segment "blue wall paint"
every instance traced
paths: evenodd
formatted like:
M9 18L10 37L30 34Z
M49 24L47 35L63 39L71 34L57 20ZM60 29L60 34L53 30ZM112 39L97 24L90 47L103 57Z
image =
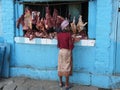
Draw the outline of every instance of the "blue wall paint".
M119 32L118 23L119 19L118 21L118 12L119 0L113 0L113 11L114 11L112 15L113 19L112 26L112 31L110 36L111 40L111 45L112 49L111 47L111 53L110 57L112 58L113 56L113 61L112 63L111 61L111 65L113 65L114 69L113 67L113 71L116 76L117 73L118 75L120 71L119 70L119 65L120 67L119 62L119 57L117 56L120 56L120 53L118 53L119 51L119 47L118 49L119 45L119 41L116 41L120 38L117 38L117 33ZM112 64L113 62L114 64Z
M96 59L95 64L96 72L99 73L112 73L109 69L109 62L111 62L110 59L110 51L109 53L110 47L110 37L111 29L112 25L111 27L112 19L112 0L107 0L101 1L103 0L97 0L97 10L96 21L97 19L96 24L97 22L96 27L96 56L94 57L96 57L95 61ZM105 7L107 8L104 8Z
M0 37L2 34L2 5L0 0L0 14L1 12L0 17Z
M110 58L112 62L111 63L110 61L110 66L113 66L113 72L115 75L116 71L116 47L117 41L116 43L117 39L116 41L117 31L117 25L118 19L117 21L118 17L118 5L119 3L118 2L120 1L116 0L111 1L113 2L113 10L114 12L112 14L112 20L113 18L112 25L112 30L110 36L111 42L111 46L110 53L111 51L110 56ZM112 60L113 60L114 61L112 61Z
M1 65L0 66L2 66L2 71L1 76L7 78L11 75L9 75L10 67L10 63L9 65L10 61L10 44L6 43L2 43L4 42L0 43L0 48L4 47L4 51L0 51L0 53L3 53L3 62L1 63L0 64L3 64ZM1 56L0 59L2 58Z
M117 31L116 42L117 40L116 49L116 74L120 74L120 67L119 62L120 64L120 58L119 60L120 56L120 49L119 51L120 47L120 12L118 12L118 20L117 27ZM119 9L120 7L120 1L119 3Z
M116 50L117 48L116 53L116 61L115 66L116 64L115 70L115 74L120 75L120 58L119 60L120 56L120 49L119 51L120 47L120 42L117 42L117 45Z
M16 44L15 47L16 47L15 52L16 55L15 56L16 60L12 61L12 66L15 67L15 66L22 67L28 67L42 69L57 69L57 63L58 53L58 49L56 45L37 45L21 44ZM93 56L95 53L94 47L83 47L85 48L77 46L76 46L73 51L73 67L74 69L72 70L79 72L86 72L88 73L93 71L93 67L92 67L94 63L94 58ZM86 58L89 56L90 59ZM24 54L21 53L25 52L24 53ZM23 58L24 56L24 60Z
M58 51L56 47L55 49L56 46L52 45L54 46L44 45L33 45L23 44L25 45L21 44L20 45L18 44L17 43L15 51L16 55L16 60L14 61L16 66L26 66L26 65L36 68L47 68L52 67L50 68L55 68L57 64L57 55L58 57L57 52ZM24 52L24 54L21 53ZM23 58L24 56L24 60Z
M113 0L95 0L89 2L89 31L89 36L90 38L94 38L96 39L96 43L94 47L87 47L79 46L75 45L75 47L73 51L73 75L70 80L70 82L87 85L91 85L101 87L107 88L111 88L114 86L119 87L116 85L120 82L120 78L119 76L117 77L113 76L113 71L115 67L114 56L114 47L116 42L114 42L115 38L112 38L112 35L115 36L115 29L113 29L112 22L113 18L112 18L114 10L113 7L114 7L113 2ZM19 7L18 8L19 14L16 13L18 12L14 12L14 4L12 0L8 0L7 2L3 0L0 1L2 5L2 17L3 15L2 20L2 29L1 31L3 32L2 36L6 42L10 43L12 47L11 52L10 75L11 76L27 76L32 78L41 79L58 80L57 71L57 63L58 49L55 44L51 45L47 45L37 44L39 45L34 44L30 45L31 44L25 44L15 43L14 40L14 36L18 36L20 34L21 36L21 29L20 33L14 31L14 27L15 23L14 23L17 19L23 12L23 5L18 5ZM14 14L16 14L19 16L14 17ZM115 3L117 1L115 0L114 0ZM16 4L15 7L17 6Z
M9 71L8 68L9 70L9 65L11 60L14 60L14 29L15 31L14 26L15 28L14 24L15 26L14 21L14 4L13 0L6 0L8 1L4 0L0 0L2 11L2 22L0 22L2 26L2 30L0 31L2 31L2 35L1 36L3 39L5 44L8 43L9 43L10 47L11 48L9 54L10 52L10 56L8 59L8 55L6 56L5 57L5 62L7 62L5 66L3 67L7 66L5 71L8 71L9 72L6 73L3 75L7 75L6 76L8 75L6 74L10 72ZM9 49L10 48L6 46L6 54L9 52L7 52Z
M96 37L96 10L97 12L96 8L97 9L96 5L97 7L96 2L97 4L96 0L94 1L89 1L89 8L88 12L89 10L88 17L88 37L92 39L95 39Z
M1 0L2 8L1 6L2 10L2 33L3 31L2 35L4 38L5 42L13 43L14 37L14 10L13 1L10 1L10 0L6 2L7 1Z
M41 79L58 80L57 71L58 49L56 45L37 45L21 44L17 44L15 45L16 47L15 51L16 55L15 56L16 60L12 61L13 62L11 66L11 76L28 76L34 78ZM73 76L71 78L71 82L76 83L88 85L90 85L90 73L92 73L93 69L94 61L94 57L91 56L93 56L95 52L94 47L75 47L73 51ZM24 53L24 54L21 53L25 52ZM89 59L87 58L88 56L89 58ZM29 56L28 54L29 52ZM52 74L49 74L50 73Z
M45 70L41 70L26 68L11 68L11 74L13 77L16 76L22 76L31 77L36 79L51 80L57 80L58 82L59 79L57 75L57 71L55 70L47 70L49 71ZM70 77L70 82L73 83L77 83L86 85L90 85L90 77L91 75L87 73L73 73L72 77ZM63 80L65 80L64 77Z

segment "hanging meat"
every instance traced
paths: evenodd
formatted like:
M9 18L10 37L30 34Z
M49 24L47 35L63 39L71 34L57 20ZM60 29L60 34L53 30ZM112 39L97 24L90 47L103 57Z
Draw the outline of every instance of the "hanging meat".
M39 30L36 28L36 26L39 20L40 16L40 12L36 11L32 11L32 30L35 32Z
M87 23L88 22L83 23L81 14L79 17L79 20L77 26L78 34L81 38L82 39L87 39L88 38L86 33L85 26Z
M31 12L28 8L25 12L24 19L24 23L23 30L33 29L32 28L32 17Z
M75 22L75 18L74 16L73 21L70 25L71 25L71 27L73 34L76 34L76 26Z
M53 18L55 21L55 27L58 28L59 28L61 24L64 20L64 18L58 14L58 10L56 9L55 8L53 14Z
M21 24L23 28L24 24L24 14L22 14L20 18L18 18L16 25L19 30L20 23Z
M53 15L53 23L55 29L56 27L57 18L58 14L58 10L54 8Z
M42 17L41 20L38 21L36 25L36 28L40 31L45 31L45 27L44 20Z
M21 16L17 21L17 28L19 28L20 24L22 25L23 29L24 36L26 34L27 30L33 29L32 28L32 18L31 11L29 7L26 7L25 9L25 13L22 15Z
M46 38L47 37L47 33L45 29L45 25L44 20L42 17L40 21L39 19L39 22L37 22L36 26L38 30L38 32L35 32L36 37L42 38Z
M53 19L50 13L50 11L49 7L46 7L45 22L45 27L48 31L49 30L53 28Z
M80 15L79 18L78 24L77 25L77 29L79 33L81 31L84 30L85 26L86 26L87 22L83 23L82 19L82 15Z

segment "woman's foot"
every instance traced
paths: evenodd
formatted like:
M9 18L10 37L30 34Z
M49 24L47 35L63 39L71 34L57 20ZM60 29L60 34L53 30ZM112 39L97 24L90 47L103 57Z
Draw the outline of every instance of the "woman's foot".
M71 86L67 84L66 86L65 84L65 89L68 90L72 87L73 86Z
M69 85L65 85L65 88L69 87Z
M61 87L63 87L63 82L60 82L59 85Z

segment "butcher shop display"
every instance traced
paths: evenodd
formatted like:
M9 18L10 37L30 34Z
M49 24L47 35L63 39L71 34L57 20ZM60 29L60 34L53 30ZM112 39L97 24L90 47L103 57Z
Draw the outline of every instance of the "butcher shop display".
M28 7L25 8L25 12L19 17L16 24L18 29L21 23L23 31L23 36L29 38L31 41L34 38L49 38L51 39L56 38L57 33L61 32L61 27L60 27L62 22L66 19L68 19L71 17L65 17L65 18L60 15L59 16L59 11L55 8L53 9L53 13L51 13L51 11L49 7L47 7L49 6L45 7L45 15L43 18L42 15L43 15L42 12L38 11L33 11ZM73 21L68 22L70 23L70 28L72 33L74 37L74 38L87 39L88 37L87 38L86 28L87 22L84 23L82 20L82 16L81 14L77 20L75 16L73 16Z

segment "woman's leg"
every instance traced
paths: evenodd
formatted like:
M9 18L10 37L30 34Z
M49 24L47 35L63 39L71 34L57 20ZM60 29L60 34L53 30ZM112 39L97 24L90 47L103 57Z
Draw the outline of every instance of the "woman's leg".
M66 76L66 80L65 87L68 88L69 86L69 76Z
M59 86L62 87L63 86L62 77L63 76L59 76L59 80L60 80Z

